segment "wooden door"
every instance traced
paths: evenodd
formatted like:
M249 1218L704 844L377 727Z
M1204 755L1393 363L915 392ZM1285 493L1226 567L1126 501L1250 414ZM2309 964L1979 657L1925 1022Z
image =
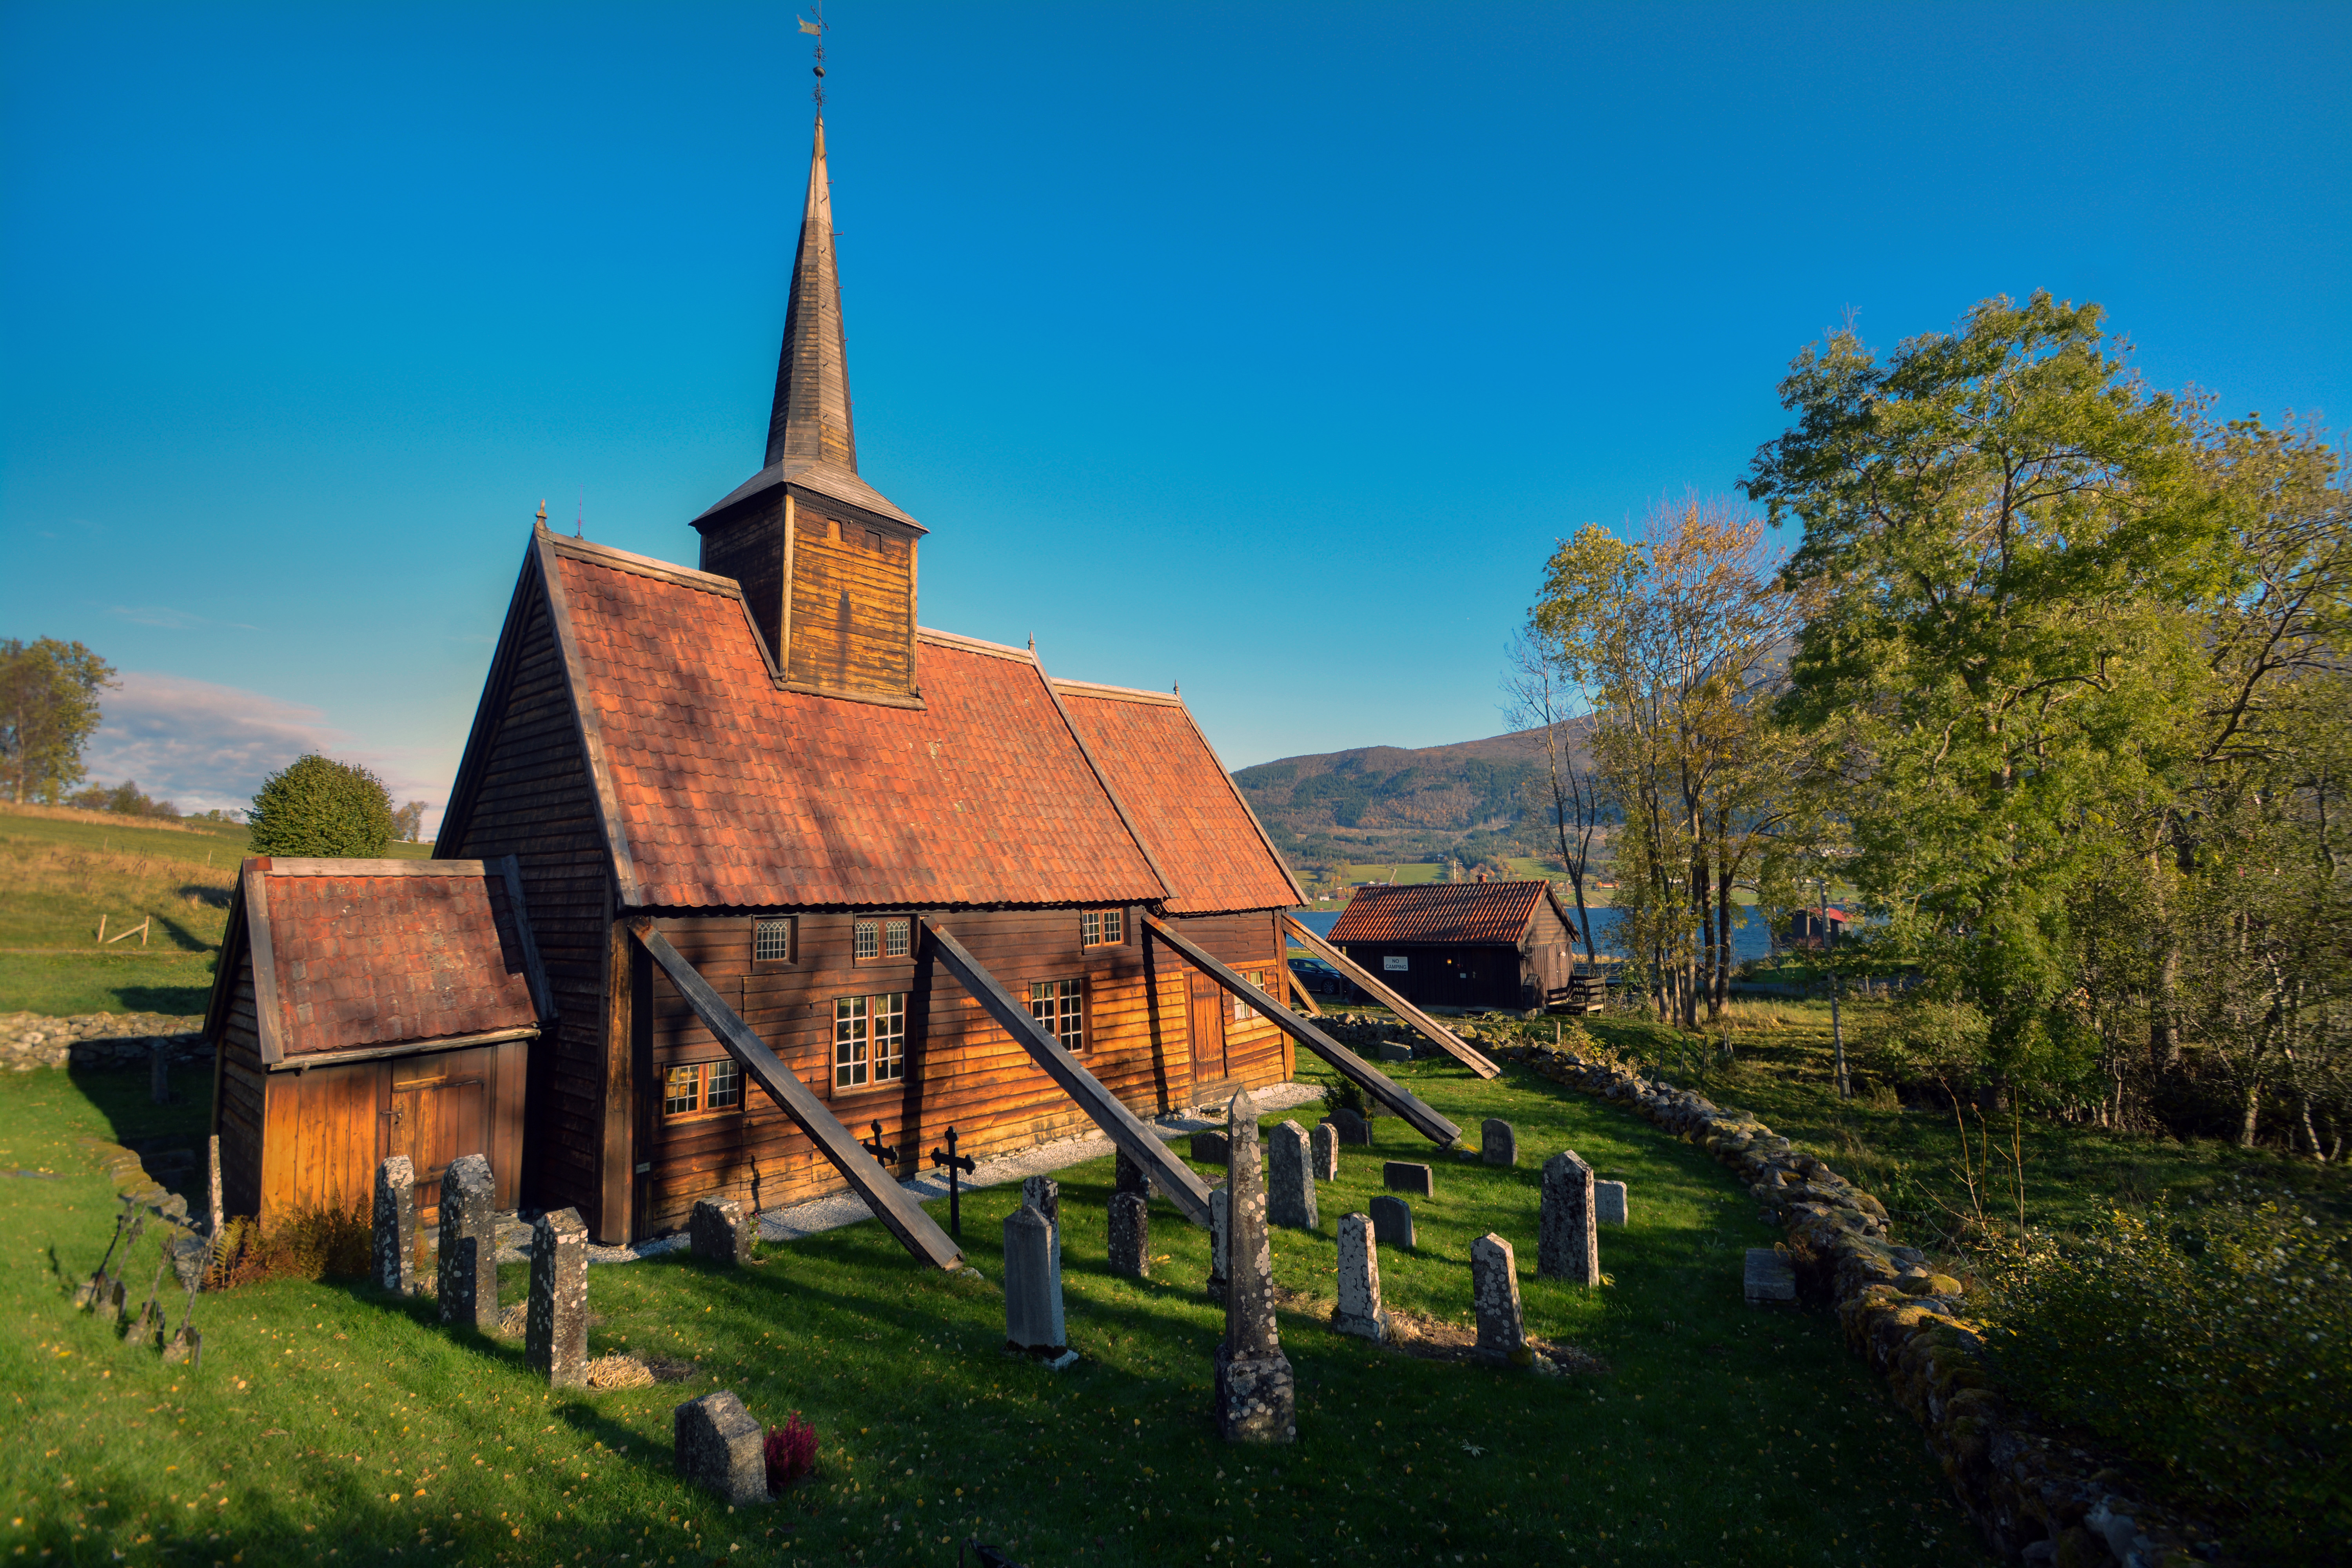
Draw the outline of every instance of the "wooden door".
M390 1096L388 1152L408 1156L414 1167L420 1223L437 1223L438 1183L450 1164L464 1155L490 1153L485 1077L478 1071L452 1073L446 1058L394 1062Z
M1201 1087L1227 1078L1223 1026L1225 1000L1222 988L1209 975L1190 971L1190 1029L1192 1047L1193 1084Z

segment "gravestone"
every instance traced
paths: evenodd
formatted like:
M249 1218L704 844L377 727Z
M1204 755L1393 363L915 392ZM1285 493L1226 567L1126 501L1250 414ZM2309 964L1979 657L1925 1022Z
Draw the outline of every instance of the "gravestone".
M1339 1138L1337 1127L1328 1119L1318 1122L1310 1131L1311 1146L1311 1167L1315 1178L1319 1181L1336 1180L1339 1175Z
M1228 1257L1230 1228L1230 1191L1228 1186L1220 1184L1210 1191L1211 1235L1211 1267L1205 1292L1209 1300L1222 1305L1226 1301L1228 1284Z
M1377 1043L1375 1047L1378 1059L1384 1063L1406 1063L1413 1059L1413 1051L1411 1046L1403 1043L1383 1040Z
M1481 1157L1484 1163L1496 1166L1514 1166L1518 1163L1515 1130L1507 1121L1497 1119L1487 1119L1482 1122L1481 1142Z
M1744 1298L1750 1306L1795 1301L1797 1298L1796 1281L1791 1258L1774 1248L1751 1248L1745 1251Z
M1228 1135L1232 1152L1225 1335L1215 1355L1215 1396L1220 1434L1230 1443L1288 1443L1296 1440L1296 1394L1293 1371L1279 1344L1273 1290L1270 1240L1255 1106L1245 1089L1234 1094L1228 1111Z
M1306 1131L1294 1121L1285 1121L1271 1132L1266 1207L1268 1224L1313 1230L1318 1226L1314 1178L1309 1162L1309 1142Z
M1474 1306L1476 1322L1475 1359L1496 1364L1529 1365L1533 1358L1526 1343L1513 1247L1499 1236L1490 1232L1471 1244Z
M415 1261L418 1217L412 1161L405 1155L394 1155L381 1162L376 1173L373 1214L373 1279L379 1288L404 1297L415 1292Z
M1622 1181L1595 1181L1594 1187L1597 1217L1600 1223L1623 1226L1629 1223L1628 1213L1627 1184Z
M1369 1147L1372 1142L1369 1123L1363 1116L1349 1107L1341 1106L1331 1110L1328 1119L1336 1131L1340 1144Z
M1381 1245L1398 1247L1410 1250L1416 1247L1414 1223L1410 1207L1402 1199L1383 1194L1374 1196L1368 1205L1377 1241Z
M1591 1287L1600 1283L1594 1199L1594 1179L1591 1168L1571 1151L1553 1156L1543 1167L1538 1234L1538 1274Z
M674 1408L674 1447L676 1473L681 1478L709 1489L733 1507L747 1506L769 1501L762 1430L734 1393L721 1390Z
M1331 1324L1338 1331L1379 1342L1386 1337L1387 1324L1382 1308L1378 1256L1379 1242L1372 1220L1363 1214L1343 1215L1339 1231L1337 1301Z
M488 1332L495 1331L499 1318L493 1214L496 1189L487 1157L473 1153L454 1161L443 1173L439 1194L438 1295L439 1321L446 1325L465 1325Z
M697 1201L689 1220L690 1251L695 1258L731 1267L750 1262L758 1222L747 1216L745 1205L740 1200L704 1200Z
M1049 1176L1031 1176L1024 1180L1022 1187L1023 1201L1041 1212L1053 1229L1055 1263L1058 1270L1062 1256L1059 1226L1059 1196L1057 1180Z
M1108 1261L1112 1273L1137 1279L1149 1277L1149 1201L1142 1194L1115 1193L1109 1202L1108 1223Z
M1007 1349L1041 1355L1058 1355L1066 1348L1056 1228L1033 1204L1025 1203L1003 1222L1004 1286Z
M1151 1190L1149 1173L1122 1149L1115 1152L1115 1191L1119 1194L1131 1194L1149 1198Z
M543 1215L534 1226L530 1253L530 1289L525 1320L525 1360L530 1368L545 1374L552 1387L576 1386L584 1383L587 1360L587 1229L576 1209L568 1208Z
M1218 1164L1229 1163L1229 1146L1225 1134L1213 1131L1199 1131L1192 1134L1189 1142L1190 1158L1198 1163Z
M1384 1162L1383 1166L1383 1182L1387 1188L1426 1197L1433 1196L1433 1180L1432 1165L1401 1162Z

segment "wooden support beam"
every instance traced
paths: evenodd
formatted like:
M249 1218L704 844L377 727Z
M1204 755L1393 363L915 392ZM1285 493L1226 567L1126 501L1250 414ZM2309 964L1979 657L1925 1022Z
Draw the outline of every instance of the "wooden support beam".
M1309 988L1297 972L1290 968L1286 955L1284 968L1290 988L1312 1016L1321 1016L1321 1010Z
M1380 1103L1441 1147L1458 1142L1460 1128L1297 1015L1205 951L1157 919L1147 915L1143 926L1192 964L1358 1085Z
M1126 1154L1150 1175L1157 1186L1196 1225L1205 1226L1211 1222L1207 1185L1050 1034L1028 1010L949 932L927 919L922 923L947 967L992 1016Z
M1500 1068L1348 957L1343 952L1290 915L1283 917L1291 938L1337 969L1448 1055L1462 1062L1482 1079L1491 1079L1500 1075Z
M632 922L632 933L667 976L704 1026L842 1173L888 1230L917 1258L941 1269L955 1268L961 1261L961 1249L918 1203L860 1146L854 1136L757 1036L671 943L648 922Z

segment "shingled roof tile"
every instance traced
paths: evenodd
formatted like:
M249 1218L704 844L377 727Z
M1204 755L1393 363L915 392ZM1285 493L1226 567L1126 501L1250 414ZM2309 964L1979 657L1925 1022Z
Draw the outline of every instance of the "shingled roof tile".
M1336 945L1355 942L1423 943L1441 945L1516 945L1524 936L1549 884L1540 879L1364 888L1359 890L1328 936Z

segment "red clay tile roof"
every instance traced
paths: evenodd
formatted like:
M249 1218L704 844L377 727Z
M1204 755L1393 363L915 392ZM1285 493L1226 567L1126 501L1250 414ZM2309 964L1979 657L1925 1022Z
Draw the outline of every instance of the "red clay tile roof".
M1360 889L1328 936L1337 945L1353 942L1475 945L1516 945L1523 937L1549 884L1535 879L1366 888Z
M1066 709L1171 887L1166 907L1171 912L1191 914L1291 907L1301 900L1285 868L1181 702L1170 695L1056 680Z
M478 861L247 861L245 878L263 877L280 1010L279 1037L288 1056L536 1026L541 1022L532 1000L524 953L503 879Z
M779 690L733 583L564 542L544 555L560 574L582 685L609 779L610 810L625 842L627 900L638 906L708 907L1111 903L1160 899L1162 888L1088 765L1029 653L926 631L919 650L920 710Z

